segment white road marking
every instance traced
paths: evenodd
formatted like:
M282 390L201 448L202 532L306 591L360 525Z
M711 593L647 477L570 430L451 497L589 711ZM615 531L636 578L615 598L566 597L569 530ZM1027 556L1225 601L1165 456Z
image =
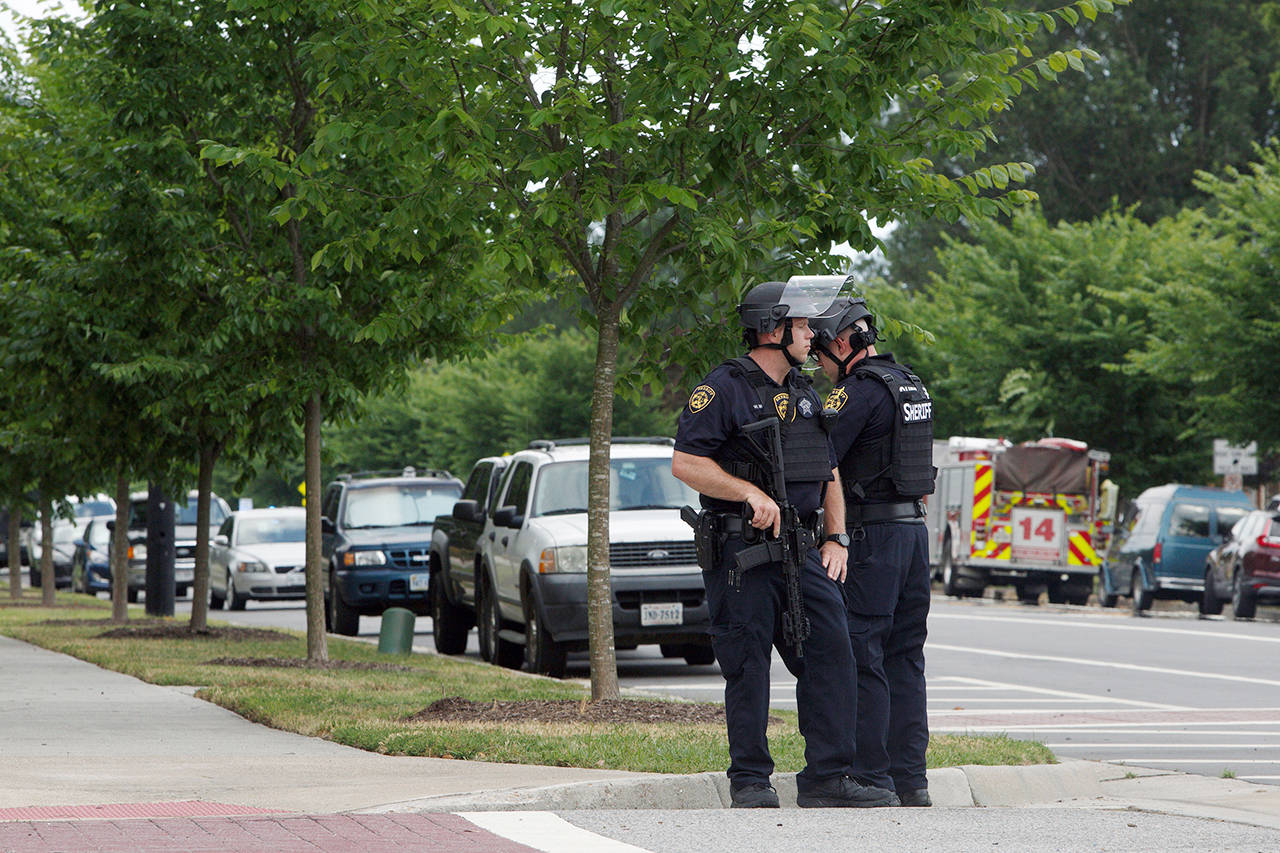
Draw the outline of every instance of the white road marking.
M995 726L943 727L930 726L932 731L944 731L949 732L994 730L1004 732L1020 731L1037 733L1043 735L1059 735L1077 731L1083 734L1149 735L1156 736L1173 736L1184 735L1240 737L1280 737L1280 731L1189 730L1181 729L1167 729L1145 730L1130 728L1109 729L1105 728L1094 728L1095 724L1082 724L1078 726L1056 725Z
M1082 618L1090 619L1090 628L1149 633L1162 633L1266 643L1280 643L1280 637L1270 636L1258 636L1217 631L1205 631L1180 628L1114 623L1107 617L1081 614ZM929 620L947 619L1059 626L1080 629L1080 622L1047 618L1040 618L974 614L955 612L935 612L929 614Z
M929 644L930 649L1011 659L1030 660L1130 671L1144 672L1195 678L1236 682L1273 687L1280 687L1280 680L1264 679L1242 676L1130 664L1046 655L1025 654L999 650L938 644Z
M546 853L650 853L645 849L604 837L580 828L549 812L525 811L521 812L459 812L458 815L487 831Z
M1270 759L1162 759L1143 757L1128 757L1126 758L1109 758L1105 760L1109 763L1123 763L1130 762L1141 765L1152 764L1201 764L1206 765L1229 764L1233 765L1244 764L1260 764L1275 765L1277 761Z
M1186 707L1144 701L1123 699L1116 697L1059 690L1008 683L1004 683L966 677L952 676L947 680L965 683L971 686L987 689L1060 697L1065 699L1100 700L1112 703L1151 709L1176 710L1190 710ZM930 682L930 695L932 695L932 682Z
M985 696L980 698L975 698L971 701L986 703L1012 703L1032 705L1037 704L1060 703L1067 701L1076 702L1084 704L1110 704L1116 700L1105 698L1095 698L1065 699L1060 697L1054 698L1042 698L1030 699L1016 696L1000 697ZM933 691L928 692L930 703L936 699L941 702L952 703L965 700L953 698L949 699L936 697Z
M1241 779L1256 780L1280 780L1280 776L1272 775L1256 775L1250 774L1248 775L1236 777Z

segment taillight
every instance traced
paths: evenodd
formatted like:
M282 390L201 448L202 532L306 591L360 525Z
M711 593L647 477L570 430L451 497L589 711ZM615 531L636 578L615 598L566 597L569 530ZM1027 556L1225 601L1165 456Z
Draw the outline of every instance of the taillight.
M1152 560L1155 564L1161 562L1162 554L1162 543L1158 542L1154 547L1153 551Z
M1261 535L1256 540L1258 545L1263 548L1280 549L1280 537L1274 537L1266 535Z

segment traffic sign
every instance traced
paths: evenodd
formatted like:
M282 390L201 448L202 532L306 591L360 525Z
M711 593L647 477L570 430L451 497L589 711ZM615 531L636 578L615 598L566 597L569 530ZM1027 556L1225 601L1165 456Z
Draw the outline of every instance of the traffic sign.
M1257 442L1255 441L1243 446L1232 446L1224 439L1215 439L1213 449L1214 473L1222 475L1230 474L1249 475L1257 475Z

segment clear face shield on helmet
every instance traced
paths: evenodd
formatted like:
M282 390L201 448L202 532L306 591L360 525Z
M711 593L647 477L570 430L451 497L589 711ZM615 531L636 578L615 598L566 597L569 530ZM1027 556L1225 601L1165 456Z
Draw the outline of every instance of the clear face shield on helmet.
M788 307L785 317L813 319L823 316L832 306L843 287L852 281L852 276L835 275L837 276L793 276L788 279L778 302Z

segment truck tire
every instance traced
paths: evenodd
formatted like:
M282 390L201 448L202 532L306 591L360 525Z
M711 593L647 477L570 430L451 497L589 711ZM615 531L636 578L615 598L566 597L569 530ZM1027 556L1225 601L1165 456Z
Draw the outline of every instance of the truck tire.
M330 630L334 633L349 636L354 636L358 634L359 620L359 614L351 608L342 600L340 591L335 578L331 577L329 593L326 611Z
M438 572L432 576L429 589L433 627L433 642L438 653L449 655L461 654L465 652L472 619L470 611L449 601L442 576Z
M1257 603L1256 593L1241 582L1241 570L1237 568L1233 580L1232 612L1235 619L1253 619L1256 613Z
M567 660L567 651L564 645L555 641L543 622L531 592L526 589L522 603L525 620L525 638L524 656L527 669L531 672L555 678L564 678Z
M209 610L220 610L224 607L226 600L226 589L221 593L217 592L210 582L209 589ZM230 578L228 573L226 579L226 587L230 589Z
M941 556L942 563L941 570L941 580L944 594L959 598L965 594L956 583L956 574L953 557L951 551L951 542L949 533L945 539Z
M677 658L683 656L683 645L676 643L661 643L659 646L661 654L664 659L669 658Z
M1101 607L1106 608L1112 608L1116 607L1118 601L1119 595L1115 593L1109 593L1107 590L1105 571L1100 568L1098 578L1098 602Z
M1154 600L1152 592L1144 588L1141 581L1140 570L1135 568L1131 575L1130 594L1133 614L1138 615L1150 609Z
M1015 585L1016 594L1020 603L1030 606L1039 606L1039 591L1032 591L1023 585Z
M485 577L477 605L480 644L482 657L489 662L506 668L519 669L523 659L522 649L517 645L501 638L499 634L502 623L497 597L492 585Z
M1206 567L1205 574L1204 587L1199 602L1199 613L1204 616L1221 614L1224 602L1217 595L1213 587L1210 568Z

